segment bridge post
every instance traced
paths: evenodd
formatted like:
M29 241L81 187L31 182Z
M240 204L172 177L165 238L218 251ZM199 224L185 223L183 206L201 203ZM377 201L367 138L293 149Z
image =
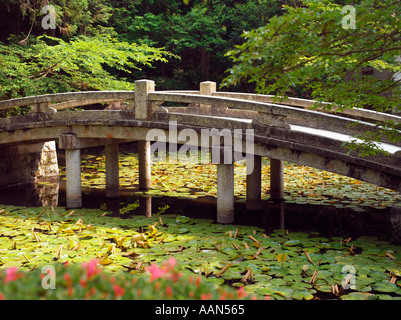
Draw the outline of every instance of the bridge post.
M149 92L155 92L155 82L151 80L136 80L135 83L135 119L148 120L151 118L152 112L152 106L149 102L148 95ZM140 190L149 190L151 187L151 154L150 141L138 141L138 151L139 173L139 186Z
M215 146L212 148L218 148L220 153L220 157L219 161L215 163L217 166L217 223L232 223L234 220L234 167L231 156L231 160L230 162L224 160L230 157L225 157L225 153L232 152L232 146Z
M116 143L110 144L105 145L106 165L106 198L117 198L119 195L119 145Z
M146 141L142 140L138 142L138 151L139 173L139 186L140 190L147 190L151 189L151 150L150 141Z
M280 201L284 199L284 161L282 160L275 159L271 158L270 161L270 199L273 200L278 200Z
M135 119L146 120L150 120L152 113L152 106L149 102L148 95L149 92L155 92L155 82L151 80L136 80L135 83L135 107L134 111L135 115Z
M262 205L261 200L261 186L262 188L261 181L261 156L254 155L253 164L253 168L250 168L247 162L246 191L246 210L260 210Z
M204 95L211 96L215 91L216 93L216 83L210 81L200 82L200 95ZM204 114L211 115L212 113L212 106L210 105L206 105L200 104L199 109L199 114Z
M69 208L78 208L82 206L81 178L81 161L80 157L81 153L78 147L78 140L75 134L66 133L61 135L59 140L60 148L65 150L66 172L66 206Z

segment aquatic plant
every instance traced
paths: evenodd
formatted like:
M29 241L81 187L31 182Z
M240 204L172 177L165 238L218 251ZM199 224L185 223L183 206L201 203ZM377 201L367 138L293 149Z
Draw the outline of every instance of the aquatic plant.
M228 225L219 225L210 220L196 219L178 215L155 215L149 218L136 215L126 218L111 217L109 213L94 209L67 210L63 208L26 208L6 206L0 210L0 269L8 270L10 279L18 276L21 271L37 270L53 263L77 265L96 259L101 270L117 277L135 276L156 279L166 275L172 281L173 275L166 272L177 264L180 268L175 276L184 278L191 277L218 286L230 286L252 295L268 296L273 299L401 299L401 247L373 237L346 238L336 237L324 237L315 232L291 232L287 230L276 230L268 234L263 229L250 226ZM88 265L87 269L96 274L94 266Z

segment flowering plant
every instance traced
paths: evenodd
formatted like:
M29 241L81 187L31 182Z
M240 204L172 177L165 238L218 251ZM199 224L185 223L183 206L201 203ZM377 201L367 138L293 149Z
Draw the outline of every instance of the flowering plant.
M92 260L81 265L55 264L53 273L44 273L39 269L27 272L19 271L16 267L0 271L0 299L20 300L25 299L53 299L57 300L76 299L89 299L93 300L114 299L164 300L213 299L253 299L257 297L248 295L242 288L236 289L226 286L219 287L207 281L204 277L192 275L185 275L181 272L177 262L174 258L170 258L161 265L153 264L145 268L145 274L135 275L127 273L112 273L103 271L97 260ZM43 284L50 281L54 281L54 290Z

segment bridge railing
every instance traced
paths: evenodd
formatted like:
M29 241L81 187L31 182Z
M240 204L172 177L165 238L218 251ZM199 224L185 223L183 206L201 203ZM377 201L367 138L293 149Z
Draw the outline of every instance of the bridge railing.
M289 129L291 124L297 124L347 134L354 134L359 132L387 130L376 124L385 121L391 121L396 124L401 124L401 117L393 115L362 109L345 109L340 112L329 112L318 106L315 110L310 109L315 105L315 101L296 98L290 98L277 101L274 96L243 93L225 92L217 92L215 83L207 82L201 83L200 91L154 91L154 81L140 80L136 82L136 91L95 91L62 93L36 96L0 101L0 109L4 109L30 105L33 112L54 112L66 109L107 102L127 102L126 109L135 110L135 118L143 120L151 120L154 112L160 111L164 112L169 111L162 107L163 102L170 102L182 104L192 104L217 107L226 110L237 110L237 113L221 112L216 115L224 117L235 117L252 119L252 124L259 125L284 128ZM172 108L175 115L180 113L177 109ZM394 145L401 146L401 142Z
M215 93L211 96L200 95L200 94L176 92L151 92L149 95L149 101L158 103L167 102L171 102L185 104L195 104L208 105L222 107L229 109L237 109L250 112L254 112L252 124L254 124L278 127L289 129L291 124L297 124L336 132L346 134L355 134L368 131L374 132L385 129L371 122L358 120L334 114L330 114L317 110L312 110L301 108L294 106L282 105L263 101L264 100L273 99L270 97L258 95L257 99L262 101L256 101L256 95L223 93ZM371 113L364 113L360 113L370 120L376 120L381 117L390 119L397 123L401 123L401 117L374 113L370 118ZM293 105L298 101L292 101ZM395 145L401 146L401 143ZM233 98L232 96L241 98ZM384 139L384 142L389 142Z
M86 91L84 92L78 92L60 93L27 97L13 99L0 101L0 109L5 109L24 106L31 106L39 109L38 112L51 108L55 110L61 110L99 103L119 101L124 101L131 102L135 101L135 91Z

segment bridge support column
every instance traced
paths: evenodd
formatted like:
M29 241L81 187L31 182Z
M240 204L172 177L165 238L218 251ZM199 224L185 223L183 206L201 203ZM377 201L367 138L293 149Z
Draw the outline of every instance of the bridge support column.
M151 189L151 152L150 141L138 141L138 151L139 173L139 186L140 190L147 190Z
M69 208L78 208L82 206L81 178L81 168L80 149L65 149L66 171L66 206Z
M61 134L59 141L60 149L65 149L66 173L66 206L69 208L78 208L82 206L81 178L81 153L79 147L78 139L76 135L71 133Z
M234 220L234 168L233 164L217 164L217 223L232 223Z
M110 144L105 146L106 164L106 198L115 198L119 197L119 144Z
M271 157L270 162L270 199L273 200L278 200L280 201L284 199L284 161L282 160L272 159Z
M220 153L220 157L215 163L217 166L217 223L232 223L234 220L234 167L232 159L228 153L232 153L232 146L216 146ZM213 155L212 158L213 161Z
M262 205L261 200L261 156L254 155L253 166L248 166L247 162L246 193L246 210L260 210Z

